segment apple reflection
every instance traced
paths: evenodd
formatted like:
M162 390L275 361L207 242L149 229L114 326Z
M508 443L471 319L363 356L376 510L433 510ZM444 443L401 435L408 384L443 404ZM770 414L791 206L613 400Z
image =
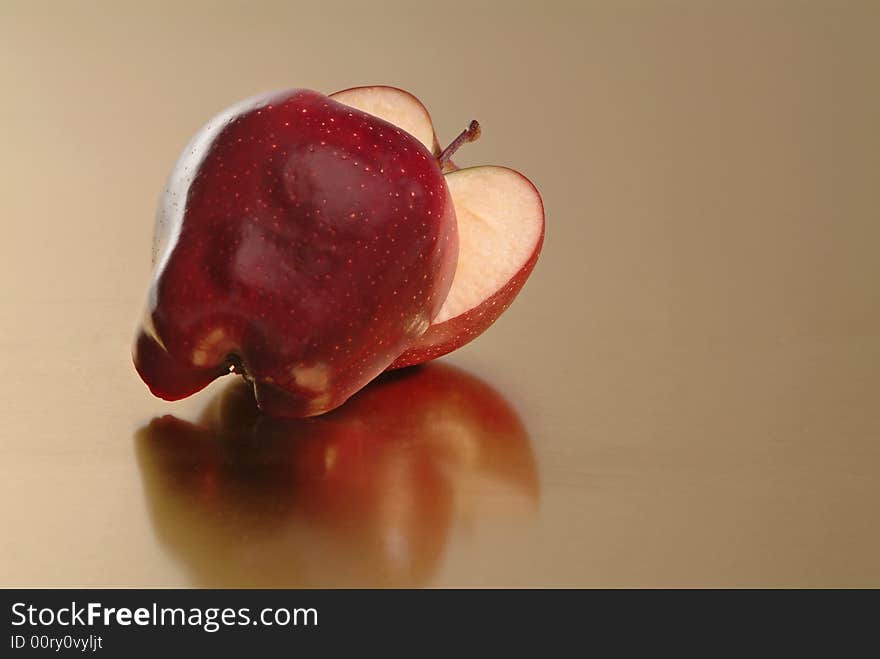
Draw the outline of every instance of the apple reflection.
M470 374L446 364L434 363L383 375L336 411L309 419L275 419L259 415L250 388L238 380L213 399L195 425L170 416L155 419L136 433L137 452L153 522L160 540L185 562L198 586L306 587L311 586L410 586L428 583L441 561L449 534L455 524L476 525L482 520L472 518L482 496L508 508L533 510L539 494L536 468L526 432L514 410L496 390Z

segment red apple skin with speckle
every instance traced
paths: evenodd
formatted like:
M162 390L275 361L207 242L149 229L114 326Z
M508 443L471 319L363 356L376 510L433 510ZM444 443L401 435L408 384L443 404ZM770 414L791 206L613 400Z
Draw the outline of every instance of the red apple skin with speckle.
M134 364L153 394L172 401L192 394L231 369L243 373L252 384L261 410L275 416L312 416L337 407L385 369L425 331L445 300L455 269L458 247L454 208L438 162L420 142L395 126L309 90L294 90L249 101L210 122L185 150L170 178L158 220L153 273L145 319L134 346Z
M407 350L396 359L387 370L392 370L425 363L450 353L471 342L484 332L506 311L522 288L532 271L539 257L540 246L529 260L503 288L476 307L465 313L430 327L423 335L415 340Z
M419 337L389 366L388 371L427 362L452 352L476 339L492 325L510 306L523 287L537 263L543 245L545 230L542 218L540 236L530 257L505 285L477 306L462 314L430 326L426 332ZM526 178L522 177L535 191L543 219L543 206L536 188Z
M532 182L518 171L505 167L487 166L462 169L449 158L461 145L479 138L481 128L475 120L445 149L441 151L429 112L420 100L408 92L392 87L379 85L351 88L330 96L348 105L377 115L409 130L437 155L455 203L461 249L456 273L449 298L430 328L388 368L394 369L433 360L469 343L490 327L511 304L535 266L544 240L544 209L540 194ZM495 264L504 274L503 283L484 275ZM479 226L495 227L496 234L491 236ZM519 266L507 269L514 258ZM470 289L470 293L461 294L462 288ZM476 261L481 267L472 267Z

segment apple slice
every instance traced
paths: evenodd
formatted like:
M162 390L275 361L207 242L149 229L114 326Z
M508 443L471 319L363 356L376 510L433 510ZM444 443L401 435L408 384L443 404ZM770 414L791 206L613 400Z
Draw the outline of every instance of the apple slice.
M424 105L412 94L390 86L365 86L345 90L331 95L334 100L374 115L405 130L425 144L438 158L453 200L459 233L458 265L448 297L429 327L388 369L394 369L429 361L463 346L481 334L507 309L521 289L536 263L542 246L544 233L544 212L541 197L534 185L520 173L506 167L484 166L460 169L450 158L461 145L478 138L481 127L474 121L441 153L430 116Z
M450 291L443 305L427 331L412 344L389 368L399 368L431 360L448 353L468 343L487 329L510 305L523 286L538 258L544 239L544 212L541 198L535 186L521 174L509 168L494 166L480 166L456 170L446 175L446 181L452 197L458 223L460 248L457 268Z
M430 115L424 105L414 96L408 92L391 86L363 86L343 90L330 95L334 100L382 119L404 130L421 142L436 156L440 151Z

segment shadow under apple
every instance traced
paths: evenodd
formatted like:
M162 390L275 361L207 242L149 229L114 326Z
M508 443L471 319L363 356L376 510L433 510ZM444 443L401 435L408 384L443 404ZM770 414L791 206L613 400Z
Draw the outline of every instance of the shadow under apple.
M341 407L323 416L300 420L276 419L259 415L250 388L239 380L228 386L210 402L196 424L168 416L154 419L136 433L136 449L152 519L160 540L186 563L196 584L215 587L410 586L427 584L440 563L451 528L457 523L481 523L470 518L482 493L504 487L503 503L533 510L538 498L537 469L526 432L514 410L495 389L470 374L446 364L436 363L384 374Z

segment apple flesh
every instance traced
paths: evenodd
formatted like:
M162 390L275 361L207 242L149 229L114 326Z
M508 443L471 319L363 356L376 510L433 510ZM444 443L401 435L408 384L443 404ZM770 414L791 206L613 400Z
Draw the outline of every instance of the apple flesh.
M518 172L503 167L482 166L457 170L447 174L446 179L456 209L460 246L457 268L450 291L443 305L426 332L414 340L408 349L396 359L390 368L398 368L425 362L449 353L470 342L489 328L510 305L522 288L537 262L544 239L544 214L541 198L533 184Z
M153 275L145 317L134 347L134 364L153 394L171 400L191 395L222 374L241 373L252 385L260 408L273 416L314 416L336 407L384 370L424 333L447 298L457 261L458 241L453 203L435 154L409 133L377 117L310 90L294 90L246 101L209 122L186 148L170 178L157 221Z
M427 110L418 98L406 91L388 86L367 86L347 89L330 95L336 101L380 118L404 130L417 139L436 156L440 154L439 143L434 131L432 120Z
M476 139L480 130L474 123L438 156L455 208L459 234L458 264L448 297L427 331L415 340L394 362L390 368L399 368L435 359L468 343L489 328L514 300L536 264L544 239L544 210L540 195L534 185L522 174L504 167L486 166L461 169L451 161L451 156L462 143ZM407 130L437 152L437 140L430 116L423 104L410 94L391 87L376 86L351 89L331 96L347 105L375 115Z

